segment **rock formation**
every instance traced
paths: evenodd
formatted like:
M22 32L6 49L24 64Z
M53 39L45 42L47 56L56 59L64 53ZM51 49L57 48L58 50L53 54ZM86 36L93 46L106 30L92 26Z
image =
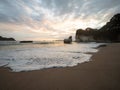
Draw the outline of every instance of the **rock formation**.
M33 41L20 41L20 43L33 43Z
M75 38L77 42L84 42L95 41L94 38L94 33L96 30L97 29L87 28L85 30L81 29L78 29L76 33L76 37Z
M107 25L105 25L98 30L97 29L87 28L86 30L78 29L76 32L76 36L75 37L77 42L84 41L89 41L104 42L119 42L120 40L120 14L117 14L113 16L110 20L110 21L105 24Z
M68 44L72 43L72 37L71 35L68 39L64 39L64 43Z
M13 38L8 38L0 36L0 41L15 41L15 39Z
M117 14L113 16L110 21L105 24L107 25L105 25L101 28L99 30L101 33L97 35L104 38L103 39L109 40L112 41L120 41L120 14Z

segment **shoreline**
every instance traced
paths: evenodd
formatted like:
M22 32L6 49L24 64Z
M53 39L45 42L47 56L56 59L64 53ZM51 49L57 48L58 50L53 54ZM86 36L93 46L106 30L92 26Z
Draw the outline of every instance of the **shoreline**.
M96 53L100 51L99 50L100 48L105 47L109 44L107 43L103 43L105 44L102 44L98 46L93 48L93 49L97 49L98 51L96 52L87 52L83 54L87 54L92 55L89 59L88 61L80 62L82 63L77 63L77 65L71 66L65 66L61 67L63 66L57 67L58 66L55 67L45 68L33 70L30 70L26 71L28 70L22 71L20 71L16 72L18 71L13 71L10 67L6 67L7 65L0 66L0 68L2 68L8 70L10 72L16 73L23 72L29 72L42 70L46 69L44 70L48 69L61 68L70 68L78 66L80 64L86 63L90 61L91 61L91 57Z
M112 43L110 44L109 44L105 47L99 47L99 51L97 53L93 53L92 56L92 57L89 62L85 62L73 67L55 68L51 68L47 69L37 70L25 72L10 72L8 68L0 67L0 90L120 90L120 70L119 72L120 66L120 55L119 57L120 49L120 43Z

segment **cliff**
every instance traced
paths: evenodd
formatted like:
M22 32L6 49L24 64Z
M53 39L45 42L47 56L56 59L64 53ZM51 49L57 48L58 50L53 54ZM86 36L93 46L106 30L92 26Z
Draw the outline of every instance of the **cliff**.
M85 30L82 29L78 29L76 32L75 38L77 42L84 42L95 41L94 36L97 30L98 29L86 28Z
M15 39L13 38L8 38L0 36L0 41L15 41Z
M102 27L98 30L96 29L88 28L84 30L80 29L79 28L76 32L76 36L75 37L77 42L86 41L95 41L100 42L98 41L103 42L119 42L120 40L120 14L117 14L115 15L111 18L109 22L108 22Z

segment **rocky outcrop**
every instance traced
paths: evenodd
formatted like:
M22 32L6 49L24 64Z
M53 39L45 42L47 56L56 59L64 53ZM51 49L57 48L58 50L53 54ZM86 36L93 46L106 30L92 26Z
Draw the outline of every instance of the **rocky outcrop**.
M0 36L0 41L15 41L15 39L13 38L8 38Z
M105 25L98 30L97 29L87 28L86 30L78 29L76 32L76 36L75 37L77 42L84 41L89 41L104 42L120 42L120 14L117 14L115 15L111 18L109 22L105 23L107 24Z
M64 39L64 43L68 44L72 43L72 37L71 35L68 39Z
M84 29L86 30L80 29L79 28L76 32L76 37L75 38L77 42L84 42L95 41L94 37L95 31L98 31L96 29L88 28Z
M97 36L102 37L104 38L102 39L113 41L120 41L120 14L117 14L113 16L110 21L105 24L107 25L105 25L101 28L99 29L100 33L98 33L96 37L99 37Z
M20 41L20 43L33 43L33 41Z

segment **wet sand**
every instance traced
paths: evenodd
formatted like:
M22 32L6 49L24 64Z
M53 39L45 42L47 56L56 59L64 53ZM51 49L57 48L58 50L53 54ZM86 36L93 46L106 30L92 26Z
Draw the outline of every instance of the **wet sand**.
M112 43L114 44L110 44L105 47L99 48L100 49L99 52L94 54L90 62L83 63L78 65L74 67L62 68L55 68L39 70L26 72L11 72L9 69L5 68L0 68L0 90L120 90L120 43Z

